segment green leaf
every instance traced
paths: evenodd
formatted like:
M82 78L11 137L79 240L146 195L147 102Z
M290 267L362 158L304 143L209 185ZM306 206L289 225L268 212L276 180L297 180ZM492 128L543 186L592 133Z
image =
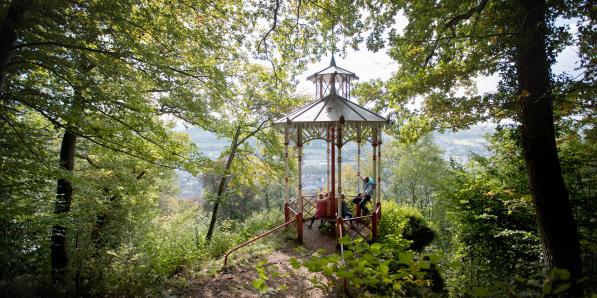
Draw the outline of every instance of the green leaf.
M562 293L571 287L569 283L565 283L560 285L553 291L553 294L558 294Z
M568 270L564 269L559 269L561 268L554 267L550 273L550 277L555 280L567 280L570 278L570 274Z
M430 269L430 262L426 261L420 261L418 264L420 269L422 269L427 270L425 269Z
M381 244L379 243L372 243L370 247L370 251L375 255L379 255L381 251Z
M347 236L344 236L339 240L340 244L345 245L347 245L351 243L351 239Z
M412 253L408 252L400 252L398 256L399 262L402 264L408 265L409 266L413 264L414 264L413 255Z
M542 290L543 294L550 294L552 290L552 285L549 283L545 283L543 286Z
M255 279L257 280L253 280L252 283L253 288L258 289L256 290L262 291L265 287L265 281L261 279Z
M490 293L488 289L484 287L478 287L473 290L473 296L480 297L486 297L490 295Z
M291 259L290 257L290 265L295 269L299 269L301 265L300 264L296 258L292 257Z

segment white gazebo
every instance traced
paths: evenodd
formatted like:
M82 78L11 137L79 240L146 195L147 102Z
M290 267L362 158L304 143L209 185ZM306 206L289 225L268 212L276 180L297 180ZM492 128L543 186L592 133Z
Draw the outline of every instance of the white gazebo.
M295 216L299 241L303 242L303 217L305 213L305 203L310 204L309 208L315 208L313 201L305 198L302 191L302 166L303 144L316 139L327 141L327 176L326 191L330 192L335 200L337 207L336 218L337 236L342 238L343 230L352 229L371 218L371 230L365 235L359 231L355 232L366 238L370 236L373 240L377 234L377 227L381 213L380 194L380 186L381 182L380 169L382 134L382 128L390 123L388 119L350 101L351 87L351 82L358 79L355 73L337 66L333 55L328 67L306 78L315 84L315 101L275 121L276 126L284 127L285 139L285 222L291 221L291 215ZM342 182L341 172L342 168L342 147L350 141L355 141L357 145L357 191L360 192L361 142L371 142L373 149L373 169L372 178L376 183L376 190L372 198L374 202L374 210L370 215L361 216L359 208L355 218L342 218L341 214ZM290 142L294 143L298 151L297 198L291 199L289 190L288 149ZM368 228L367 224L361 224L362 227Z

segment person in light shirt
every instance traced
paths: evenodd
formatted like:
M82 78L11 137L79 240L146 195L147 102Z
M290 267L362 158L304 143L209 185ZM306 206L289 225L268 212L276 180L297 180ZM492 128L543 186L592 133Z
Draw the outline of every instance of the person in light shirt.
M375 188L375 184L374 180L369 178L370 177L364 177L363 180L363 189L364 191L362 197L363 197L359 203L360 208L363 210L365 215L369 213L369 211L366 205L371 200Z

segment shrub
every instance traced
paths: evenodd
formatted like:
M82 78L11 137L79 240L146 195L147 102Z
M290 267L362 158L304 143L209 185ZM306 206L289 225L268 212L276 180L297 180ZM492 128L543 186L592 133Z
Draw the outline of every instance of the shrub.
M379 235L381 240L401 248L408 248L418 252L422 251L425 247L431 243L435 237L435 233L430 227L420 212L412 207L401 206L391 201L383 202L382 209L382 215L379 228Z
M427 296L437 288L443 289L442 282L438 287L434 284L436 271L434 263L438 257L434 255L425 255L399 249L388 243L374 243L370 245L360 239L352 242L347 236L341 240L345 245L346 249L342 258L339 254L324 255L319 252L314 253L312 257L302 262L291 258L291 265L296 269L302 265L312 272L321 272L326 278L327 284L323 284L320 280L312 279L311 282L320 286L329 291L334 288L338 288L345 278L350 282L351 290L356 291L355 296Z

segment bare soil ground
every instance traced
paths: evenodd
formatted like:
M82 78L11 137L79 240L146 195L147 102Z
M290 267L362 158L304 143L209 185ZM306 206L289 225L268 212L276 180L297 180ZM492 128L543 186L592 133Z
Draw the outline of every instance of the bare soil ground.
M337 291L329 291L324 287L318 287L316 283L327 284L327 279L322 274L309 272L306 268L293 269L289 262L291 258L303 259L310 256L313 252L322 249L329 253L336 251L336 241L333 233L325 230L319 231L317 221L310 230L305 224L304 233L304 244L300 245L288 236L294 234L296 227L290 227L288 232L272 236L279 242L280 248L267 252L250 252L249 248L240 250L232 254L230 258L231 265L227 268L218 270L214 276L206 276L189 280L191 286L181 292L174 293L170 292L164 295L173 295L185 297L266 297L336 297L340 295ZM252 282L259 277L255 267L262 260L267 262L263 266L268 274L269 279L267 283L269 290L261 293L252 287Z

